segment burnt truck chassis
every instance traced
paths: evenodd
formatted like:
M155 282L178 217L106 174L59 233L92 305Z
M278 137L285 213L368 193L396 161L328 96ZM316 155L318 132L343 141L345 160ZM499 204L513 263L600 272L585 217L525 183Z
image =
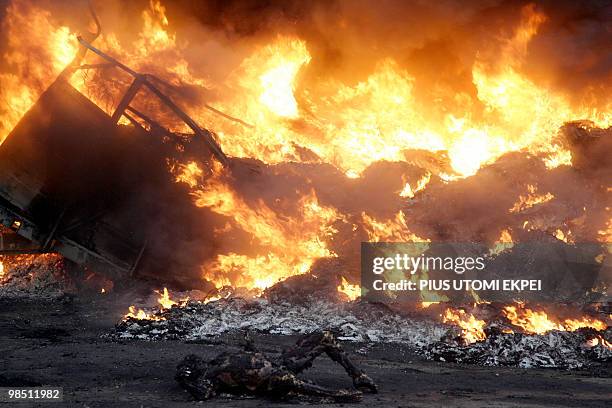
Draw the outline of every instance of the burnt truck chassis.
M94 47L81 37L77 37L84 52L90 50L106 61L101 67L114 67L132 76L134 80L122 97L113 114L109 116L69 84L64 73L44 92L36 103L20 121L0 147L0 224L0 254L30 254L56 252L78 265L114 278L134 275L147 246L147 236L138 224L126 225L125 218L114 219L113 211L103 197L94 193L101 169L91 168L90 164L106 160L104 154L108 155L112 168L114 151L108 149L112 138L126 133L125 126L118 125L121 117L127 118L137 132L145 133L149 142L162 143L165 138L183 142L187 137L171 132L145 114L129 105L144 86L194 132L187 136L191 144L203 144L205 150L225 167L229 161L210 131L202 128L151 81L161 81L150 75L136 72L109 55ZM249 126L245 123L207 106L214 113ZM95 69L96 65L83 65L71 71L70 75L79 69Z

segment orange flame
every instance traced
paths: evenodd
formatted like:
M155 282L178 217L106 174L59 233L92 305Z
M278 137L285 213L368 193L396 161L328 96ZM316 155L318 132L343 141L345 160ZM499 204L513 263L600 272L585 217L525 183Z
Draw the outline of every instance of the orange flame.
M533 185L529 184L527 187L528 191L528 195L520 195L518 200L509 211L512 213L517 213L533 207L539 204L545 203L553 199L554 195L550 193L547 193L543 195L537 193L537 187Z
M337 288L338 292L342 293L347 296L350 301L354 300L361 296L361 290L360 285L351 284L343 277L341 277L341 282Z
M203 170L199 167L198 163L192 161L184 165L179 163L179 171L175 178L176 182L181 182L190 186L188 187L195 188L200 184L204 174Z
M133 305L128 307L129 312L125 315L123 319L131 318L141 320L165 320L162 316L157 316L153 313L149 313L142 309L140 309Z
M588 348L591 348L599 346L612 350L612 343L611 343L601 336L598 335L586 341L585 345L584 346Z
M429 242L428 239L421 238L410 232L406 223L405 217L403 212L399 211L394 218L384 221L377 220L369 216L364 212L362 216L363 225L368 235L369 241L378 242L384 241L389 242Z
M160 296L158 300L159 303L163 309L168 309L175 305L179 304L178 303L170 298L169 292L167 288L165 286L162 293L156 291Z
M295 35L280 35L264 44L250 45L245 49L248 55L225 78L214 80L198 74L188 61L185 42L172 33L165 8L159 0L152 0L141 14L137 36L128 44L122 44L117 33L105 32L96 40L96 46L126 61L137 71L152 72L171 85L189 87L207 97L214 93L214 106L253 125L255 130L212 114L202 103L183 101L196 121L215 131L226 152L231 156L257 158L266 163L319 160L334 166L350 177L358 177L371 164L381 160L404 161L407 150L416 149L448 153L453 174L438 174L447 181L471 175L506 152L523 150L543 155L548 168L571 164L571 153L552 142L557 130L565 121L587 119L602 127L612 123L609 104L603 110L590 106L573 106L564 93L533 82L521 70L529 44L547 18L532 5L524 6L521 21L510 36L489 53L479 52L471 71L474 94L438 91L454 103L449 106L426 106L415 101L415 75L391 58L382 58L374 63L372 71L356 82L346 83L342 78L304 76L314 65L309 42ZM332 224L344 218L336 208L321 205L315 192L304 192L298 207L298 215L287 219L264 202L248 203L235 191L215 177L202 188L204 173L194 161L175 167L176 181L185 183L192 189L196 204L228 218L232 227L248 233L258 248L254 253L239 253L230 247L203 268L203 275L218 286L231 285L262 289L286 277L306 272L317 258L335 256L326 243L336 232ZM72 59L77 51L76 41L68 28L55 22L49 12L26 1L11 3L6 12L6 27L9 41L5 58L11 70L0 74L0 143L47 86ZM103 80L84 69L71 77L71 83L108 113L126 84ZM401 210L392 219L378 220L364 213L361 218L364 229L372 241L427 242L410 231ZM520 212L553 199L552 193L540 194L532 184L509 211ZM399 195L407 198L428 187L429 173L413 187L407 183ZM598 234L602 242L610 242L612 220ZM298 147L310 150L314 154L302 159ZM555 236L568 240L569 232L557 231ZM167 125L172 131L184 131L170 121ZM96 58L89 53L87 63Z
M490 255L497 255L504 251L509 249L513 247L514 243L511 235L508 229L501 230L500 236L497 241L493 244L493 246L490 250Z
M429 182L431 178L431 173L427 172L422 178L417 181L416 187L413 190L408 182L406 182L404 188L400 193L400 197L407 198L413 198L417 192L421 191L426 187Z
M307 272L316 259L336 256L327 246L325 239L336 232L332 224L343 217L333 208L320 205L314 191L304 194L298 203L298 217L292 218L282 217L262 201L252 204L248 204L226 184L213 176L203 189L194 191L196 206L209 208L216 213L227 217L233 221L234 225L252 236L254 241L268 251L261 254L239 254L232 252L218 255L214 261L203 267L204 278L212 281L218 288L228 285L264 289L287 277Z
M77 43L76 36L72 35L68 27L59 25L54 22L50 12L33 5L30 1L12 2L7 9L4 24L6 24L8 43L8 52L3 56L11 71L0 73L0 145L24 114L30 109L40 95L72 60L77 52Z
M547 313L543 311L534 311L519 303L517 306L508 306L504 307L503 312L506 318L514 325L521 328L528 333L542 334L552 330L573 331L583 327L589 327L598 330L604 330L608 327L605 323L597 319L588 317L583 317L579 319L566 319L562 321L558 321L551 319Z
M189 296L178 301L171 299L170 293L165 286L162 291L153 291L160 296L157 300L160 306L160 310L164 310L169 309L176 305L182 306L186 304L190 300ZM128 313L124 316L124 320L130 317L135 319L146 320L165 320L165 318L158 316L153 312L148 312L133 305L130 305Z
M444 323L452 323L462 328L462 338L469 344L486 339L486 334L484 333L485 321L476 318L476 317L462 309L454 310L456 309L447 308L442 316Z

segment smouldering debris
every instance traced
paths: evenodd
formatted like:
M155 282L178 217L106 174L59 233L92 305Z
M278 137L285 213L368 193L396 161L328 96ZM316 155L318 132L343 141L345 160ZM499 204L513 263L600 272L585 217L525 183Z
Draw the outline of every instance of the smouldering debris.
M484 365L489 366L512 366L526 368L553 368L574 369L612 361L612 348L610 344L612 337L612 329L599 331L588 328L582 328L576 331L570 332L554 330L544 334L502 333L491 333L484 341L477 342L466 346L449 342L437 342L423 349L426 356L431 359L440 361Z
M271 302L262 298L249 299L227 298L206 303L190 301L183 305L159 310L143 320L131 315L119 323L109 337L114 339L163 340L167 339L193 341L211 340L222 334L246 329L260 333L290 335L311 333L320 330L330 330L337 333L339 340L369 343L399 343L414 347L430 359L444 361L484 365L575 369L608 361L612 358L612 330L595 318L577 327L565 327L566 332L553 328L546 331L534 328L532 333L524 333L481 320L461 309L446 308L444 314L445 324L421 317L416 319L396 313L383 306L359 301L339 303L320 300L300 305L283 302ZM522 307L522 315L544 313Z

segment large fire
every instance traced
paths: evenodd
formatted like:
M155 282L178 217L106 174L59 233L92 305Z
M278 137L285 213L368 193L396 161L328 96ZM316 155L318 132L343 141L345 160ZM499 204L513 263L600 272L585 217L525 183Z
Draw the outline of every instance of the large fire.
M572 153L554 141L559 128L568 121L588 120L600 128L612 125L610 100L589 104L572 100L565 93L531 78L524 65L529 45L549 18L532 4L522 8L522 17L512 31L496 35L500 40L477 53L469 74L473 92L436 88L441 104L419 104L416 97L419 78L401 62L389 56L376 57L370 72L353 81L338 75L321 75L313 44L294 33L280 33L276 36L240 44L242 54L236 54L232 69L223 76L204 74L190 53L190 39L179 36L160 1L152 0L141 13L137 31L129 41L120 33L104 29L94 44L98 48L128 63L134 70L153 74L172 87L189 90L189 96L180 102L198 123L214 131L228 156L257 159L267 164L290 162L326 163L357 180L371 164L382 161L407 162L406 151L416 149L447 157L450 168L433 166L416 182L406 182L397 195L409 199L432 184L435 177L446 184L470 176L508 152L523 151L542 156L548 169L571 165ZM295 191L301 197L291 217L265 201L249 202L223 178L217 165L210 178L196 161L171 165L176 181L188 185L196 205L227 219L226 228L214 232L220 236L237 230L249 236L254 252L225 243L216 257L202 266L202 277L218 287L242 287L259 292L291 276L307 273L318 259L337 256L330 244L338 232L337 222L361 227L370 241L430 242L430 238L411 233L411 223L401 209L385 220L365 211L352 218L341 209L322 203L314 190ZM8 5L3 29L9 39L4 56L6 67L0 74L0 144L52 81L69 65L78 52L77 31L57 22L51 13L29 1L14 1ZM70 83L110 115L129 82L124 78L106 76L108 72L84 68L71 75ZM580 327L606 328L602 321L586 318L557 321L544 313L515 305L504 308L505 317L516 327L530 333L542 333L552 330L575 330ZM466 312L448 308L441 319L461 327L468 342L484 339L485 322ZM554 195L531 183L508 212L521 213L555 199ZM359 296L358 287L343 277L338 289L352 301ZM174 132L187 130L161 110L154 112ZM599 229L600 242L610 242L612 217ZM159 299L163 309L176 304L165 288ZM499 240L507 249L513 242L508 229L503 229ZM131 307L129 317L152 318L145 311ZM570 235L567 230L557 229L554 236L566 242ZM82 64L95 64L100 61L88 54ZM211 113L211 104L215 109L240 121ZM140 100L149 110L157 107Z
M231 252L218 255L217 259L204 267L206 278L212 281L218 288L228 285L259 289L264 289L289 276L306 273L316 259L335 256L327 247L326 242L327 237L334 234L335 230L332 225L340 216L335 209L320 206L314 191L305 193L299 201L298 218L283 219L262 201L253 206L249 206L226 184L213 176L202 189L194 191L196 206L209 208L215 213L226 216L231 219L230 229L236 227L250 234L255 244L267 248L267 253L260 255L248 255Z
M511 36L504 41L492 60L477 59L471 71L477 95L456 94L457 106L442 114L435 107L417 106L414 101L414 77L390 58L381 60L368 78L350 86L335 80L309 82L300 80L300 75L312 62L309 44L299 37L279 36L266 44L256 46L235 71L229 73L223 83L212 83L205 78L196 76L183 55L184 47L171 30L164 6L159 1L151 1L149 8L142 12L141 30L131 44L123 44L114 32L104 33L97 39L97 47L116 55L124 56L133 69L152 69L149 62L167 59L169 64L160 63L155 73L169 83L187 84L206 91L212 88L222 93L217 108L254 126L256 130L211 115L205 106L193 106L190 113L201 122L216 130L227 153L232 156L253 157L271 163L298 159L296 145L309 148L322 160L336 166L351 175L357 176L371 163L382 160L402 161L404 149L424 149L432 151L448 151L453 170L463 176L474 174L479 167L506 152L523 149L550 154L549 165L566 163L569 153L553 143L552 139L558 128L565 122L577 119L587 119L602 127L610 124L610 111L586 106L574 106L561 94L533 83L520 70L528 45L547 18L532 5L524 7L522 20ZM66 26L54 26L50 13L27 2L10 4L7 13L7 26L10 36L8 64L28 74L2 76L4 102L2 138L7 134L40 93L73 58L77 50L75 35ZM85 73L76 73L71 82L104 109L110 110L108 96L119 89L99 89L100 83ZM484 116L476 121L473 109L476 102L487 107ZM35 57L39 63L34 71L27 61ZM438 114L437 121L427 119Z
M21 118L36 101L39 95L49 86L72 59L77 51L77 43L76 38L66 26L58 25L52 20L51 13L26 2L13 2L8 6L7 13L9 17L5 21L8 40L8 50L3 56L7 64L13 68L12 72L0 73L0 142L1 143Z

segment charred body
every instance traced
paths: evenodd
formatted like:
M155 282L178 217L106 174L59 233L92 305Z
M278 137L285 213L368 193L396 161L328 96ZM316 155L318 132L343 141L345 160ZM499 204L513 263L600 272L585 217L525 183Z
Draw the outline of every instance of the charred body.
M176 380L197 400L206 400L214 397L220 393L227 393L237 395L251 394L273 398L285 398L298 395L329 399L335 402L357 402L361 400L363 392L376 393L378 389L374 381L353 363L330 331L319 331L301 338L295 346L282 352L280 356L272 358L258 351L249 339L243 351L234 353L225 352L208 362L193 354L186 356L177 367ZM315 359L324 353L344 368L348 375L352 378L355 390L340 389L336 390L311 383L298 378L298 374L311 367Z

